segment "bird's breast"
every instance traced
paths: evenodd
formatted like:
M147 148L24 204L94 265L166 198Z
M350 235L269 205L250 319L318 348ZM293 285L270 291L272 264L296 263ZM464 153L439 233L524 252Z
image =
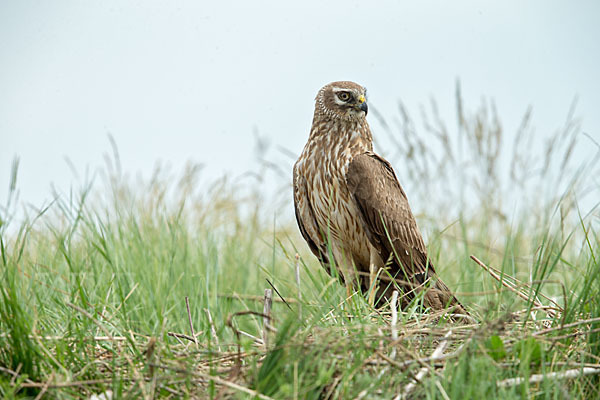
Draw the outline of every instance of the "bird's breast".
M351 152L342 150L332 157L328 156L305 161L304 165L307 169L306 177L309 200L312 206L319 229L331 240L353 254L368 254L368 240L361 223L357 208L352 198L346 183L346 175L352 156Z

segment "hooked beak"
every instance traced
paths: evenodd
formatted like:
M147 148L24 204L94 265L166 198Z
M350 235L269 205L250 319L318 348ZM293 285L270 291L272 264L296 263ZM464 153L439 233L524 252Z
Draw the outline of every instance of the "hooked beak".
M366 102L366 99L364 95L361 95L358 100L360 107L359 105L360 110L364 111L365 115L366 116L368 112L368 106Z

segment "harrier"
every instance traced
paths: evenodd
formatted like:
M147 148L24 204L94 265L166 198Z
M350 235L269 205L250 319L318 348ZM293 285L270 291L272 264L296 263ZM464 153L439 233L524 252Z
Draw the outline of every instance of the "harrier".
M317 94L313 121L308 140L293 170L294 199L296 219L302 235L323 266L331 273L331 264L335 264L339 277L344 281L349 296L360 286L369 296L369 304L382 304L389 299L394 288L393 282L403 290L402 305L406 306L418 292L424 291L423 305L437 311L455 305L455 313L465 311L445 284L437 276L427 254L427 250L404 192L389 162L373 152L372 136L366 117L368 111L365 88L353 82L341 81L325 85Z

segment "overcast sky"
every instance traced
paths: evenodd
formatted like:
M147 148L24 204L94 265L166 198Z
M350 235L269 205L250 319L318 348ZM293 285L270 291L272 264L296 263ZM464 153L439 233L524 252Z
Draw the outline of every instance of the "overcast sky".
M504 129L514 131L529 104L534 108L533 124L541 134L552 134L563 122L573 99L578 95L577 115L583 118L583 130L600 141L600 1L586 1L309 1L295 2L273 1L49 1L5 0L0 3L0 203L6 198L12 158L20 157L19 186L21 200L38 205L50 198L51 182L66 191L75 180L66 160L66 156L81 173L103 166L103 154L110 152L109 133L118 145L124 170L149 176L158 159L177 170L188 160L206 164L205 176L237 175L254 167L254 131L298 154L307 138L311 121L315 94L322 85L333 80L353 80L367 87L370 101L386 118L395 115L399 99L417 116L419 107L432 97L438 100L442 115L453 121L455 80L460 79L466 105L475 109L483 98L494 98Z

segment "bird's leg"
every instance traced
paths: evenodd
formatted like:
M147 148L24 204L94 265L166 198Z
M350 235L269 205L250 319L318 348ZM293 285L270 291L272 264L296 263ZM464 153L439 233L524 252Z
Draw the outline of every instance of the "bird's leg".
M338 271L340 271L344 279L345 284L346 288L347 299L351 299L353 296L358 286L356 279L356 271L355 266L350 257L348 257L346 253L343 249L337 248L337 246L332 246L332 250L335 259L338 264Z
M352 298L354 291L354 286L351 280L346 280L346 289L347 299L348 299Z
M374 307L377 290L376 275L377 277L377 267L372 263L370 264L369 279L370 277L369 284L369 289L368 304L372 307Z
M346 286L347 299L351 299L360 286L358 284L357 279L356 268L353 262L347 260L344 265L344 278Z
M374 307L377 293L378 293L378 286L377 275L379 271L378 262L378 254L372 246L368 246L370 247L370 256L369 279L369 289L368 304L372 307Z

